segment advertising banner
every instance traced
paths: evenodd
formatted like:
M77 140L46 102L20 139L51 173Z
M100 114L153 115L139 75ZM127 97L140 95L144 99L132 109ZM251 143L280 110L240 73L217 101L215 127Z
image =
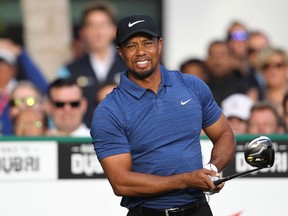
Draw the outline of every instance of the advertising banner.
M0 180L8 179L11 180L15 179L19 180L24 179L57 179L58 162L57 155L57 142L53 141L19 141L15 142L0 142Z
M41 215L46 216L62 214L73 216L80 215L126 215L127 210L119 205L121 197L116 197L98 161L92 145L88 140L70 139L66 142L61 139L57 140L7 141L0 140L0 204L1 202L0 215L26 215L35 216ZM264 216L275 215L283 216L287 215L285 196L288 192L287 181L287 168L288 138L272 139L275 150L275 162L273 167L269 168L226 182L224 188L218 193L206 197L215 216L243 216L260 215ZM222 175L227 176L242 172L253 168L244 161L244 148L247 140L237 141L237 150L235 158ZM209 162L213 145L209 139L201 139L201 145L204 165ZM46 208L48 203L51 208ZM18 203L16 209L14 203Z
M58 172L59 179L67 179L98 178L105 178L105 176L101 166L97 158L92 143L59 143L58 148L59 167Z

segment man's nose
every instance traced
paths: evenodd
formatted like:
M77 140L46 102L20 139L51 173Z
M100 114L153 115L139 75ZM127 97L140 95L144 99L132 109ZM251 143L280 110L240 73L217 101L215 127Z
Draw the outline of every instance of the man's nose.
M146 48L142 45L141 44L137 46L136 51L136 55L142 56L146 54Z

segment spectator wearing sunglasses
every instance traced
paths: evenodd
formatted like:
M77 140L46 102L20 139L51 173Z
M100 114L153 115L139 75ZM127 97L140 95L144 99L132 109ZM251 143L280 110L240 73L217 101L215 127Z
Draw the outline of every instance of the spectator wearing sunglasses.
M49 87L48 91L47 112L53 123L54 128L51 128L48 133L48 135L61 136L82 136L86 137L90 136L90 130L83 122L84 115L87 109L87 100L83 95L83 91L81 87L76 83L75 79L69 78L59 78L52 82Z
M31 109L44 111L44 102L42 93L32 82L24 80L18 82L11 92L9 102L7 106L8 110L8 115L9 115L7 120L5 123L5 129L11 131L10 135L11 134L13 134L14 123L15 119L22 110L27 108L31 108Z
M240 83L244 84L246 89L245 95L246 94L249 96L255 101L259 99L260 86L259 85L256 78L255 72L251 66L248 60L248 38L249 36L247 27L242 23L238 21L234 21L228 28L227 33L227 40L228 46L231 52L231 60L232 68L235 72L235 74Z
M267 48L260 53L260 64L264 79L266 84L265 89L264 99L274 105L281 116L283 116L283 107L282 105L285 94L287 90L287 81L288 63L288 59L287 55L283 50L274 48Z
M43 95L42 93L32 82L23 80L23 81L18 82L18 83L11 93L11 95L9 103L10 106L9 111L10 118L13 119L18 115L21 110L28 108L32 108L36 110L38 110L45 111Z
M233 56L237 58L238 61L243 60L245 60L247 56L247 47L248 31L246 26L242 23L238 21L234 21L236 22L231 23L227 31L227 40L228 44Z

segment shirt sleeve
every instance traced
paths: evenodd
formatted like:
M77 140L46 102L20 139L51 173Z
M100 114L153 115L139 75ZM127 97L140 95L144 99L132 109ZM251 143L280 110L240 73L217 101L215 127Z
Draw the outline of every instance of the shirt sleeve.
M208 127L217 121L220 117L222 113L221 109L216 102L208 85L201 80L197 78L193 77L195 78L190 80L189 86L193 88L194 88L194 92L196 93L202 107L202 128L204 128Z
M131 151L129 143L125 135L124 118L122 113L121 115L121 110L116 107L114 103L107 103L106 97L105 99L96 109L93 116L90 133L92 138L93 143L96 154L99 161L106 157L118 154L127 153Z
M203 91L201 95L202 96L201 99L203 115L202 120L202 128L205 128L211 125L217 121L220 117L222 113L222 111L220 107L217 104L208 86L204 83L203 84Z

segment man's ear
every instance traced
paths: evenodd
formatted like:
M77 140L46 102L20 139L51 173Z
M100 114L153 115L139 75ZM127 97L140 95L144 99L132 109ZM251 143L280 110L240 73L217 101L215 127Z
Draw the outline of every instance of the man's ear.
M161 54L162 49L163 45L163 40L161 37L158 41L159 54Z
M123 59L122 51L121 50L120 46L116 46L116 50L120 57Z

